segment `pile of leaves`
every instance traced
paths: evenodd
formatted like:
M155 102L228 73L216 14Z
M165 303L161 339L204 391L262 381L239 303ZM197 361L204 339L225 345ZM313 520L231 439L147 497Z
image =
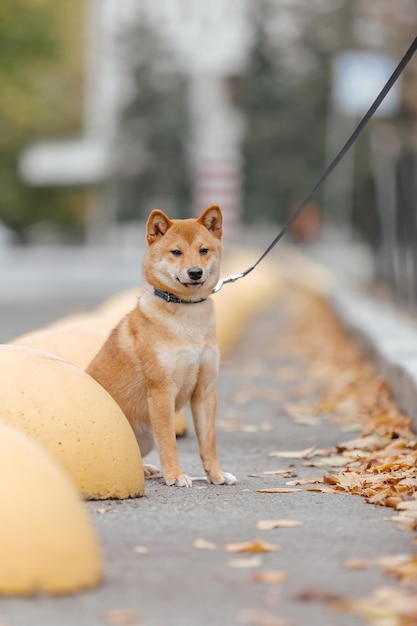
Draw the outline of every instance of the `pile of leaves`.
M304 335L306 341L301 341L302 350L308 352L310 367L309 377L321 390L317 403L309 408L309 412L317 415L329 413L336 414L338 421L349 429L361 431L359 436L339 444L331 455L336 462L329 461L328 466L344 466L342 471L333 471L324 477L324 482L333 486L334 491L343 491L362 496L370 503L396 509L394 520L399 522L401 529L414 531L417 527L417 437L413 430L411 419L399 410L385 381L378 376L371 364L364 359L359 349L347 336L344 330L328 308L321 300L309 297L309 317L298 321L297 332ZM324 335L329 339L325 342L321 341ZM312 333L312 319L316 330Z
M310 389L320 399L305 407L305 417L311 419L320 415L333 414L344 429L359 432L358 436L341 443L332 450L322 451L311 449L303 451L304 457L311 460L305 464L326 468L326 472L317 488L324 491L345 492L364 497L367 502L395 510L390 518L397 523L398 530L413 531L417 530L417 439L410 418L399 410L386 383L375 371L323 301L308 294L299 293L294 312L294 329L298 338L295 346L294 337L288 337L288 349L303 355L307 363ZM388 576L394 577L413 592L387 586L376 589L369 597L353 602L337 602L333 608L361 615L371 623L380 626L410 626L417 623L417 553L384 556L371 562L355 559L345 565L355 570L378 566ZM301 308L306 313L301 317L295 313ZM304 409L298 406L297 420ZM289 414L296 408L289 406Z

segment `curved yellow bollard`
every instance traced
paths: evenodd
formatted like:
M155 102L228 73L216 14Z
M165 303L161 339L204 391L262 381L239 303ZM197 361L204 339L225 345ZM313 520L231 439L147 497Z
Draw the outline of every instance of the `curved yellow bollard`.
M141 288L134 288L119 293L110 297L96 308L88 312L70 315L57 320L47 327L48 330L81 330L86 331L91 330L108 334L127 313L134 308Z
M182 409L182 410L178 411L175 416L175 432L177 437L181 437L186 435L187 431L187 423L185 413L186 412Z
M2 374L2 383L0 389L0 416L7 422L21 429L41 444L61 463L71 476L82 495L88 499L127 498L144 495L144 479L141 455L133 432L126 418L116 403L104 389L81 369L48 353L15 345L1 345L0 350L0 370Z
M218 341L222 358L228 355L231 349L243 334L248 324L258 311L262 310L282 293L283 280L279 271L275 265L267 260L254 271L242 279L232 284L227 284L217 293L212 296L215 305L217 318L217 331ZM227 257L222 272L222 276L238 273L250 266L253 261L248 255L248 250L236 250Z
M104 343L107 337L107 332L92 329L72 328L57 328L55 329L44 329L28 333L17 338L10 342L13 345L18 345L36 349L51 353L66 360L80 368L85 369Z
M110 297L98 306L93 312L94 315L103 320L109 324L109 330L115 326L122 318L136 306L138 297L144 287L140 287L125 290Z
M95 586L101 581L103 567L98 542L88 515L70 479L59 465L39 446L22 433L0 421L0 595L19 595L43 592L52 594L69 593Z

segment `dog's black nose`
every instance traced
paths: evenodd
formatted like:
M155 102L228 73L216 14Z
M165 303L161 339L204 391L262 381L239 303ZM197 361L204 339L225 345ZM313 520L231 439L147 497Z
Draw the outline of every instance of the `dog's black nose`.
M200 280L203 274L203 270L201 268L197 267L191 267L191 268L187 270L187 273L191 280Z

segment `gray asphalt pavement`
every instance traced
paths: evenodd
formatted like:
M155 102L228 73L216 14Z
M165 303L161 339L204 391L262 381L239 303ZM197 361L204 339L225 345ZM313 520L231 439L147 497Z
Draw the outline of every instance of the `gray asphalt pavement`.
M314 590L348 599L364 596L388 581L377 568L360 571L348 570L343 563L349 558L371 558L408 551L411 535L396 531L393 523L385 521L387 510L367 504L359 497L308 491L305 485L296 493L259 493L257 489L285 487L288 478L262 472L287 468L293 463L293 473L299 477L317 476L321 470L304 466L303 460L288 460L268 456L274 450L301 450L310 446L326 448L346 439L346 435L330 418L313 425L299 425L283 409L285 403L306 402L293 391L306 375L305 364L279 349L279 340L288 330L290 313L279 299L250 325L244 338L222 365L219 383L218 450L224 469L235 474L239 481L236 486L220 487L196 479L192 489L169 488L159 480L147 481L145 498L125 501L91 502L86 504L100 537L106 565L106 578L102 586L95 590L66 597L0 598L0 622L6 626L96 626L111 623L151 626L230 626L241 624L260 626L358 626L365 623L358 617L330 612L322 602L303 602L299 596ZM100 289L85 273L78 296L72 288L70 271L62 283L60 272L44 289L41 301L37 302L38 292L22 270L22 276L27 282L27 293L9 293L8 299L0 298L2 340L38 326L40 318L51 321L64 314L93 305L114 291L137 284L131 260L123 265L107 260ZM189 434L178 442L183 469L195 477L203 476L191 427ZM252 541L256 539L278 544L281 550L264 554L234 555L224 550L227 543ZM278 518L299 520L304 524L295 528L258 530L257 521ZM286 583L263 584L255 580L255 573L281 570L289 575ZM195 541L201 539L212 544L210 549L196 548ZM249 557L257 559L250 567L241 567ZM294 373L290 378L280 374L289 370ZM154 452L149 462L159 463ZM35 301L37 308L36 320L33 314Z

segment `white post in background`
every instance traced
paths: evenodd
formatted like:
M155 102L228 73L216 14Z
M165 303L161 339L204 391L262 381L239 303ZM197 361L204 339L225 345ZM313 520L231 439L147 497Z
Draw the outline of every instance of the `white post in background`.
M136 2L125 0L124 11L117 0L89 0L86 6L85 29L85 80L84 103L84 136L88 141L103 145L107 154L108 172L111 176L113 148L117 127L119 110L125 94L128 82L126 71L121 62L119 39L126 22L126 10L133 16ZM107 238L117 218L115 200L111 189L107 184L107 188L99 187L91 197L87 220L87 239L89 243L98 243ZM108 180L108 175L103 180L104 185Z
M248 52L252 27L249 14L250 0L207 0L198 3L193 0L142 0L143 14L161 35L170 42L179 64L189 78L189 107L191 123L189 142L189 151L193 188L192 212L198 215L208 204L220 204L224 217L224 234L226 242L236 238L241 222L242 182L242 168L241 145L243 137L243 123L241 114L233 103L229 89L229 81L240 74L245 65Z
M227 244L237 239L241 221L242 185L242 170L241 147L243 128L241 117L228 96L226 80L220 75L195 75L191 78L190 93L190 103L192 126L190 149L193 178L193 212L198 215L209 204L220 204L224 218L224 236Z

